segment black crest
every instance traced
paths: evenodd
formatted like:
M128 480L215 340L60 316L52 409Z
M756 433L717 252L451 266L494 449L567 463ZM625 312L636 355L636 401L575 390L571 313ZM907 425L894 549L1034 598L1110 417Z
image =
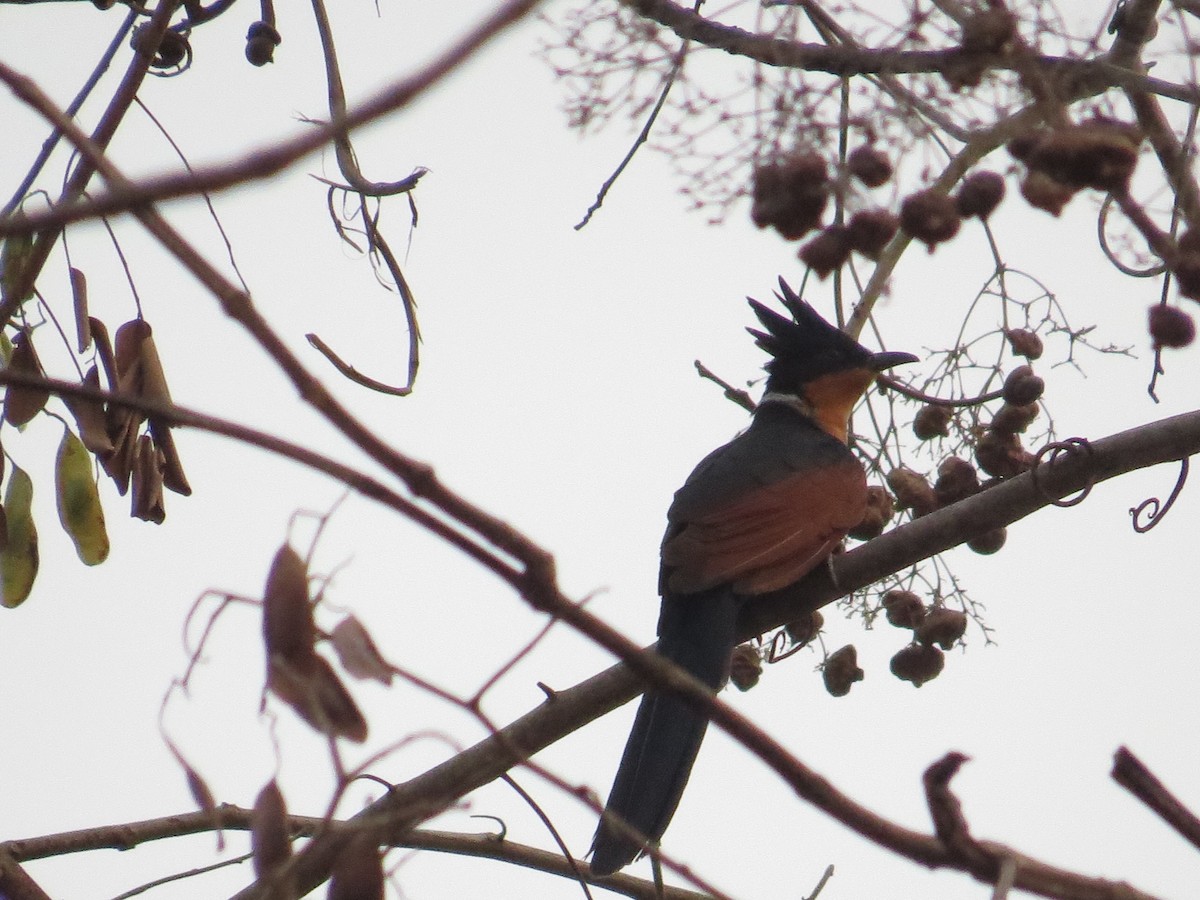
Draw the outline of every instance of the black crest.
M773 358L764 366L769 374L767 390L795 393L801 386L827 374L857 368L870 368L873 356L871 352L821 317L809 304L800 299L785 281L780 277L781 294L775 296L792 313L794 320L785 317L749 297L749 302L766 331L747 329L755 338L757 345Z

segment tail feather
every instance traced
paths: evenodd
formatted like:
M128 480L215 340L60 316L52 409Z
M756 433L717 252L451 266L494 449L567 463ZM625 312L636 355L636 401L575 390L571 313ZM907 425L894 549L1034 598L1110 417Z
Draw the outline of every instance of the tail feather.
M606 813L614 813L654 844L661 839L678 805L706 731L709 718L680 696L652 689L643 696L608 799ZM740 601L727 585L701 593L664 597L660 616L658 652L717 691L727 681L730 656L735 644L735 627ZM602 819L593 840L592 872L604 876L625 867L644 851L642 845L606 817Z

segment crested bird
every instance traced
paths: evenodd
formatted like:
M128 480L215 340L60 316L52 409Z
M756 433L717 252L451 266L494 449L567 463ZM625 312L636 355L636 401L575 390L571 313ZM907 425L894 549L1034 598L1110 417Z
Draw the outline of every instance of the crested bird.
M851 411L881 371L918 359L908 352L872 352L822 318L781 279L778 298L793 315L789 319L751 298L749 302L763 330L747 329L768 356L766 389L747 430L703 458L674 496L660 552L658 654L692 674L716 693L727 681L739 610L747 598L789 587L825 561L866 512L867 490L864 468L847 444ZM602 876L618 871L660 841L677 808L707 728L708 716L682 696L651 686L643 696L592 845L591 871Z

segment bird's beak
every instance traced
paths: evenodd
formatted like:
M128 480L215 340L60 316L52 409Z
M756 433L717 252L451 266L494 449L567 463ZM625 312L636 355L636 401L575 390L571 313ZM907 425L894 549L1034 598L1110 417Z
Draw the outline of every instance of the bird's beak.
M873 354L868 366L871 370L878 373L901 364L913 363L919 361L919 357L910 353L895 351L884 351Z

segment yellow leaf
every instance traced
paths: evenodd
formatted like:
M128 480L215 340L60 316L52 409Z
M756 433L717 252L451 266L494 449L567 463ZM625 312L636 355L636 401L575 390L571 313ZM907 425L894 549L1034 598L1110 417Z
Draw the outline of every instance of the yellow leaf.
M18 606L28 597L37 574L39 560L37 531L31 511L33 490L32 482L27 473L14 465L4 500L6 514L7 544L0 555L0 603L9 608Z
M91 457L80 438L67 428L59 445L56 461L56 482L58 514L63 527L74 543L78 556L87 565L97 565L107 558L110 546L106 531L104 515L93 473Z

